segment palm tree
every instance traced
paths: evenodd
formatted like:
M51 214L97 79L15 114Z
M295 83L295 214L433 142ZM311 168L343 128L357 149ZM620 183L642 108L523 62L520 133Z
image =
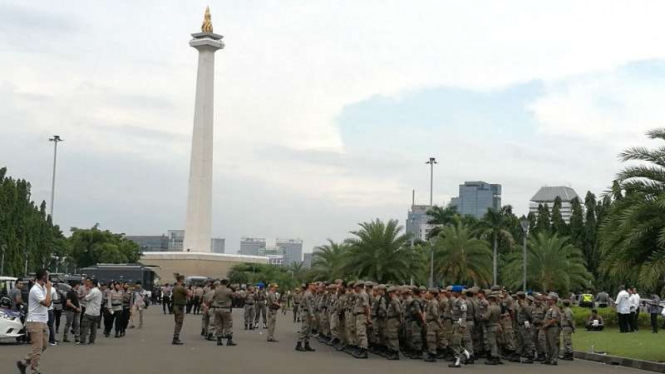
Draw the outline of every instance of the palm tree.
M619 155L623 162L640 161L640 164L626 167L617 176L617 181L612 185L611 194L614 200L607 213L598 233L602 258L600 269L603 272L616 280L637 282L643 287L654 291L662 282L662 276L665 272L665 146L654 149L639 147L630 148ZM650 139L665 140L665 129L657 129L647 133Z
M442 228L437 239L434 243L435 263L435 270L439 277L443 279L444 283L472 284L488 284L491 276L491 267L492 253L486 241L474 237L472 229L460 222L453 226L446 226Z
M563 237L547 232L540 232L529 237L527 249L527 287L542 291L555 290L566 293L572 289L588 287L592 278L591 273L587 270L582 251L571 244L570 237ZM507 264L504 269L506 285L513 288L520 288L523 280L523 254L519 252L513 252L508 255Z
M345 268L351 276L359 277L383 283L394 283L405 282L411 277L417 275L423 264L422 254L409 246L410 235L401 233L402 229L397 220L390 220L387 224L378 219L371 222L359 223L361 229L350 233L355 236L345 241L349 246L348 260Z
M306 272L306 270L302 262L292 262L292 263L288 265L285 269L286 273L290 274L291 279L292 279L297 283L299 284L303 282Z
M484 239L492 238L493 260L492 272L493 285L497 285L498 277L498 244L500 239L507 241L511 246L513 242L513 236L508 229L508 215L506 212L506 206L500 210L496 210L489 208L488 211L483 218L477 225L480 236Z
M427 237L428 240L436 237L441 230L443 226L445 226L453 224L459 220L459 215L457 211L457 206L449 206L445 208L438 206L434 206L427 210L427 215L431 218L426 222L434 227L428 232Z
M312 271L315 275L315 279L322 280L332 280L345 277L344 268L348 251L348 246L344 243L336 243L330 239L328 239L328 244L320 246L315 248L312 255Z

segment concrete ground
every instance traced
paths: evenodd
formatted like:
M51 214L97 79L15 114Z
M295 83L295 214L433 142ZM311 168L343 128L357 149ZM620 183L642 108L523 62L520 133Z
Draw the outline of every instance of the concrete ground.
M572 362L561 361L557 367L539 365L524 365L506 362L504 366L486 366L481 363L457 369L447 368L448 362L427 363L415 360L388 361L379 356L371 355L368 360L359 360L312 340L312 345L317 352L294 352L297 327L292 321L290 312L285 316L279 315L276 336L280 343L267 343L265 330L243 331L242 310L234 310L234 339L239 346L233 347L219 347L199 336L201 316L186 315L182 338L184 346L171 346L173 315L163 315L160 309L153 307L146 311L144 328L128 330L127 336L120 339L99 337L94 346L78 346L67 344L49 348L43 356L41 369L44 374L149 374L218 373L230 374L239 373L300 374L384 374L414 372L421 374L438 374L442 371L453 372L507 374L539 372L544 373L570 373L603 374L607 373L636 374L645 372L639 370L600 364L579 360ZM0 374L18 373L14 362L28 352L29 345L0 345Z

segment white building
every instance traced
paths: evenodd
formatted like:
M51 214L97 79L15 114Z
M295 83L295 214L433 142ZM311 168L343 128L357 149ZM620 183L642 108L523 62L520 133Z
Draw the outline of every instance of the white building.
M529 212L532 213L537 214L539 205L547 206L551 213L556 197L560 197L562 201L561 210L562 219L568 224L572 215L572 206L571 204L572 200L576 198L580 199L576 192L571 187L560 186L550 187L546 186L541 188L531 199L529 205ZM581 205L584 202L580 200Z
M268 263L272 265L276 265L280 266L284 264L284 256L282 255L268 255L266 256L268 259Z
M258 238L242 237L240 244L240 249L238 253L242 255L257 256L265 254L266 248L266 238Z
M183 244L185 232L184 230L167 230L168 244L168 252L183 252Z
M408 213L406 223L406 232L412 234L414 239L426 241L427 239L427 235L433 226L427 223L431 218L425 213L432 207L428 205L412 205L411 209Z
M301 263L303 260L303 243L301 239L276 239L276 246L281 249L284 257L284 264L289 265L292 263Z
M225 239L223 238L212 238L211 241L211 253L216 253L221 254L225 253Z

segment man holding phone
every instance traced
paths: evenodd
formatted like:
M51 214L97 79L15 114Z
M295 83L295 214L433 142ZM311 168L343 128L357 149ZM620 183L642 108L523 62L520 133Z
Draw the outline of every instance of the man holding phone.
M48 270L41 269L36 272L35 283L31 289L29 295L29 304L28 314L26 320L26 330L30 333L31 341L31 350L24 360L17 361L17 366L21 374L25 374L29 364L33 373L39 373L39 362L41 355L46 349L48 345L49 334L48 325L48 308L52 303L51 292L52 286L49 280Z

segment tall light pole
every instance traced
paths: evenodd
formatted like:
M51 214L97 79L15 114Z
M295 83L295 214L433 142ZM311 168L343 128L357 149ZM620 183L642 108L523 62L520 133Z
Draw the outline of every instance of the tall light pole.
M430 209L433 205L433 166L438 163L434 157L430 157L426 164L430 164ZM434 247L433 242L430 242L431 251L430 255L430 272L429 287L434 287Z
M52 221L53 219L54 202L55 190L56 169L57 153L57 149L58 143L64 141L59 135L53 135L53 137L48 140L54 143L54 156L53 161L52 184L51 197L50 210L50 214Z
M527 240L529 233L529 226L530 222L527 218L523 218L520 222L522 228L524 232L523 249L523 292L527 292Z

